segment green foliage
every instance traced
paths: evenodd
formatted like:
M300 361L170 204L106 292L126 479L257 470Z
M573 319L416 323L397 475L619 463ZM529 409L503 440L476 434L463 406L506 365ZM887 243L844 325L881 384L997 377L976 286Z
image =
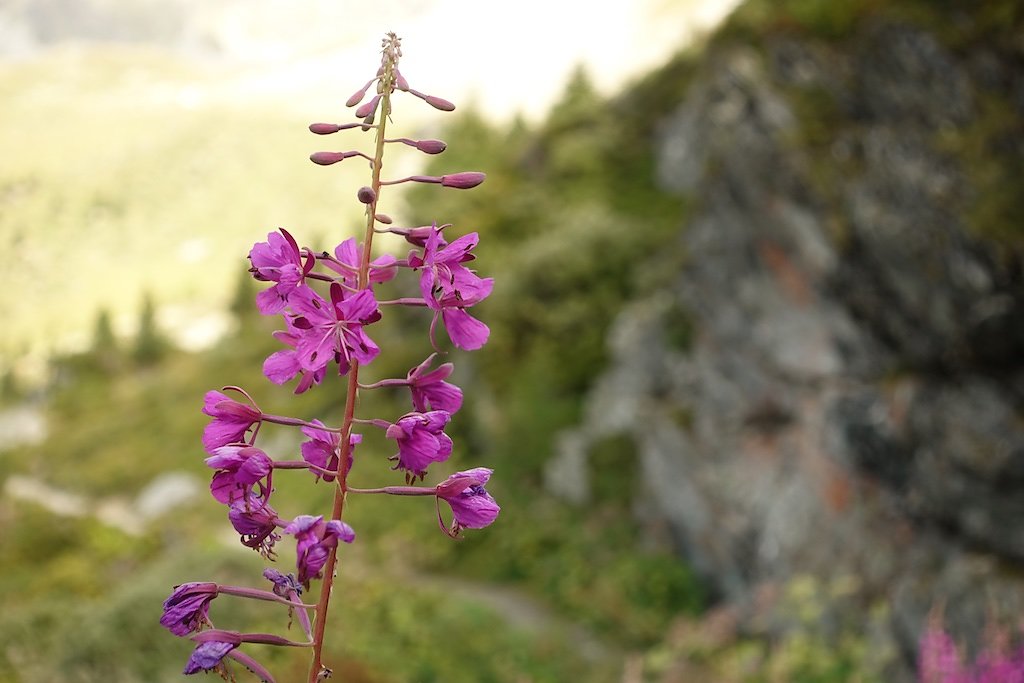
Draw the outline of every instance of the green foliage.
M160 360L168 351L169 343L159 329L156 320L156 310L151 294L146 294L143 298L136 335L132 352L133 360L138 364L144 366L153 364Z

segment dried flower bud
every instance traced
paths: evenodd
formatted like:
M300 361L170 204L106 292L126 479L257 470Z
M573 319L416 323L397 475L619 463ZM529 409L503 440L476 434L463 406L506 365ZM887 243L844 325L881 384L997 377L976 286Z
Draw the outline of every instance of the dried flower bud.
M357 197L360 202L364 204L372 204L376 199L376 193L371 187L363 186L357 192Z
M442 186L460 189L469 189L477 186L485 180L486 176L483 172L459 172L461 173L451 174L441 176L440 181Z
M353 107L360 103L365 96L367 91L370 86L376 79L376 78L367 82L362 88L351 95L346 102L344 106Z
M334 133L340 131L343 127L337 124L323 123L313 123L309 125L309 130L314 133L320 135L324 135Z
M375 214L375 220L383 224L391 224L393 221L389 215L381 213L377 213L379 214Z
M356 117L363 118L371 117L375 111L381 98L381 95L375 95L372 99L360 106L355 113Z
M442 152L446 149L446 143L440 140L429 139L427 140L420 140L415 142L414 145L418 150L428 154L438 154Z

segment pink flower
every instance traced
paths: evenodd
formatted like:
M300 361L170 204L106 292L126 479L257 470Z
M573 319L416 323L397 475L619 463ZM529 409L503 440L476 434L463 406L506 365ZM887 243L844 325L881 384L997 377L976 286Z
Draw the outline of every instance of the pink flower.
M184 675L191 675L197 673L223 669L222 659L241 644L241 637L230 639L225 638L224 640L208 640L199 643L191 655L183 671Z
M205 462L209 467L218 470L213 476L210 486L213 497L220 502L229 505L238 500L245 500L253 491L253 487L259 482L262 496L268 496L271 489L270 478L273 468L273 461L261 449L251 446L235 446L229 445L215 449L212 456L206 458Z
M320 383L325 375L325 367L311 372L302 367L295 349L300 339L299 330L293 327L290 321L286 317L285 322L289 330L273 332L274 337L291 348L275 352L266 359L263 366L263 374L273 382L280 385L289 381L298 375L300 379L294 391L297 395L303 393L313 385Z
M340 455L341 437L340 433L307 426L300 429L309 439L302 444L301 449L302 456L305 461L318 468L332 471L337 471ZM350 435L349 466L351 465L351 457L354 451L355 445L361 442L362 435L354 433ZM315 476L329 482L334 481L335 476L326 474L311 469ZM312 424L323 427L323 423L318 420L313 420Z
M408 260L410 267L422 269L420 284L421 293L428 306L435 311L434 325L440 315L450 339L456 347L466 350L474 350L484 346L489 336L489 328L483 323L469 315L465 309L479 303L491 293L493 286L493 278L481 278L462 264L475 258L471 252L478 242L478 233L471 233L457 239L449 244L444 244L440 229L435 227L428 237L422 255L410 254Z
M379 347L363 332L363 326L378 321L381 316L371 289L365 289L350 294L339 283L332 283L330 290L331 300L327 301L306 286L298 288L291 296L290 303L296 315L291 320L291 327L296 339L294 359L302 370L313 373L324 370L328 363L333 360L339 364L339 374L347 374L353 360L366 365L379 354Z
M361 264L362 252L361 246L357 246L355 238L349 238L338 245L334 250L335 259L325 258L322 262L329 268L342 275L342 282L350 287L354 288L358 286L358 270ZM389 281L396 276L395 256L384 255L370 262L369 281L372 285Z
M284 533L294 535L296 539L298 582L308 587L310 579L319 578L320 573L328 558L330 550L336 547L339 541L351 544L355 539L355 533L349 525L339 520L324 521L322 516L299 515L284 529Z
M275 285L257 295L256 300L259 311L266 315L280 313L287 305L289 295L303 283L305 275L309 273L315 263L315 257L309 252L304 265L302 261L301 252L294 238L284 229L268 234L268 241L256 243L248 255L252 265L250 269L256 280L276 282Z
M218 584L210 582L193 582L176 586L170 596L165 600L160 623L174 634L180 636L185 636L194 631L200 630L204 626L209 624L208 614L210 602L218 596Z
M228 514L229 520L234 528L240 535L242 544L256 550L262 555L269 558L273 556L273 546L280 537L276 532L277 528L283 525L275 510L269 504L266 497L261 498L249 493L244 499L233 502L230 506Z
M219 391L210 391L205 394L202 412L214 418L204 429L202 441L205 449L210 452L221 446L244 441L245 434L253 425L261 422L262 414L258 408L238 402Z
M412 403L415 410L419 412L426 412L432 410L441 410L453 414L459 410L462 404L463 396L462 390L457 386L444 381L449 377L455 366L451 363L444 363L434 370L427 373L427 369L437 354L433 354L422 363L409 371L407 378L412 396Z
M410 412L386 428L386 437L397 441L399 452L391 458L398 460L395 468L405 470L409 479L425 476L427 467L432 463L445 461L452 452L452 440L442 431L452 416L447 412L440 409L426 412Z
M450 505L453 515L453 521L450 529L445 532L454 537L464 528L482 529L494 522L501 509L484 487L493 472L490 468L476 468L455 473L435 488L438 500L443 500ZM444 531L445 528L439 513L439 521Z

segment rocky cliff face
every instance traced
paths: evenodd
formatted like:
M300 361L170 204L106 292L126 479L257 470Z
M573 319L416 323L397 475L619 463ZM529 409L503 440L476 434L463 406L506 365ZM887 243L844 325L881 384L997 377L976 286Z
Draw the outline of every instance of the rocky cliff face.
M715 41L686 97L664 122L659 141L659 178L665 190L692 198L697 208L683 219L674 249L686 262L673 283L621 313L610 340L613 362L589 397L586 423L567 435L551 473L584 463L589 446L610 434L633 437L644 484L636 509L644 519L667 521L682 553L706 578L745 629L771 634L786 630L778 599L798 580L843 587L842 597L824 600L822 627L842 619L888 653L888 680L908 679L917 638L928 610L940 604L957 635L976 638L991 615L1019 615L1024 603L1024 420L1024 290L1020 241L993 226L1004 207L986 211L999 173L1011 173L1024 157L1024 74L1019 27L988 41L975 25L975 39L952 42L925 24L866 13L842 39L824 39L791 27L767 32L755 42L727 37Z

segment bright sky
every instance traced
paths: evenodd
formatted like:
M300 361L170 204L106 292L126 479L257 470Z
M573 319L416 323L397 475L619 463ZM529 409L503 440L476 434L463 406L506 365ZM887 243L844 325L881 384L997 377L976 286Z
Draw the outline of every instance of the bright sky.
M518 111L531 117L540 116L557 96L576 64L585 63L596 85L607 92L666 59L697 35L713 26L737 4L736 0L518 0L509 3L490 0L396 0L378 3L358 3L333 0L275 1L240 9L206 10L208 20L234 27L234 33L223 36L228 52L259 64L260 71L243 87L280 93L283 85L302 101L328 87L327 99L336 100L335 83L351 81L353 91L377 66L372 57L384 32L394 30L403 40L406 75L413 87L456 101L472 100L490 114L505 118Z

